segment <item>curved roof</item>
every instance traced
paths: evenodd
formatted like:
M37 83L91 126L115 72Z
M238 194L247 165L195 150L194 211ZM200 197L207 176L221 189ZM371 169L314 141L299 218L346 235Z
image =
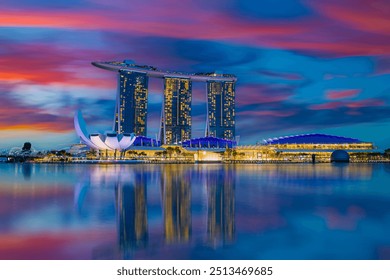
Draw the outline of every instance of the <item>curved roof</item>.
M189 73L170 71L164 71L152 66L142 65L137 65L130 61L126 61L122 62L118 62L114 61L110 62L92 62L92 65L106 70L115 71L126 70L135 72L146 73L149 77L160 78L186 78L195 81L207 82L208 81L227 81L234 82L238 79L235 75L229 74L205 73Z
M286 136L264 140L264 144L342 144L363 143L358 139L351 138L322 134L304 134L302 135Z
M74 117L74 124L76 133L84 143L88 146L93 149L104 150L125 150L129 148L135 141L138 138L132 134L122 134L118 135L115 133L108 133L104 135L97 133L89 134L87 130L85 122L82 116L81 111L77 111Z

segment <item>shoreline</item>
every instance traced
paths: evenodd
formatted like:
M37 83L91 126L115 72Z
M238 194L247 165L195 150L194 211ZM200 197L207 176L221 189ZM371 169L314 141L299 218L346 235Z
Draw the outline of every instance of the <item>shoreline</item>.
M226 165L245 164L278 164L282 165L291 164L303 164L307 165L326 164L367 164L386 163L390 163L390 159L388 160L373 160L361 161L339 162L326 162L322 161L318 162L298 161L278 161L274 160L266 161L205 161L182 161L168 160L164 161L146 160L88 160L66 161L35 161L13 162L0 162L0 164L65 164L63 165L72 164L95 164L99 165L118 164L187 164L222 164Z

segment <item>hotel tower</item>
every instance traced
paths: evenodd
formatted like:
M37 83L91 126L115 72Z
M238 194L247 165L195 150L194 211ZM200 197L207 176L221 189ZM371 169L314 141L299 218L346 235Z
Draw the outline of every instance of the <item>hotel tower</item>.
M192 122L191 115L192 85L191 79L185 78L166 77L164 80L164 92L163 119L161 123L162 138L161 139L163 144L177 144L183 141L191 139L191 126Z
M235 82L227 81L207 81L207 116L208 118L206 132L206 136L209 136L226 139L233 140L235 136Z
M155 78L164 79L164 95L161 115L160 140L162 144L178 144L191 139L192 119L191 114L192 92L192 82L203 82L207 84L207 119L205 135L207 136L233 140L235 136L235 84L237 79L234 75L228 74L206 73L196 73L192 74L173 71L163 71L151 66L137 65L132 60L126 60L122 62L91 62L95 66L107 70L118 72L118 83L113 130L118 134L128 134L133 133L138 136L147 136L148 78Z
M118 74L118 86L114 125L114 131L119 134L124 133L133 133L136 135L146 136L147 128L147 117L148 83L148 76L144 73L130 71L124 70L120 70Z

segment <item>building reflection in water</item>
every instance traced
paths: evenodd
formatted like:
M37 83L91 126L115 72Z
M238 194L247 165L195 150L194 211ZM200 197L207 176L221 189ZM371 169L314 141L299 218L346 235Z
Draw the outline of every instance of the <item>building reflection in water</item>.
M166 165L162 167L161 188L164 223L164 233L166 243L185 242L189 242L191 235L191 177L188 168L184 165Z
M80 213L87 196L94 197L91 192L98 193L105 189L115 195L115 200L117 236L117 245L109 244L103 244L93 250L93 258L98 259L105 259L130 258L134 250L141 248L147 247L148 241L147 195L147 178L149 171L145 168L140 166L136 168L123 165L113 165L111 166L95 166L91 168L85 176L81 176L81 180L75 187L75 206ZM98 200L92 203L101 206L93 209L96 211L103 212L108 208L107 201Z
M94 193L100 193L104 189L115 197L115 210L117 235L115 245L111 243L101 245L95 248L93 253L95 258L103 259L122 258L126 259L133 258L136 252L150 252L150 238L157 247L163 248L165 244L182 244L191 242L193 231L193 222L196 227L195 234L205 241L208 246L217 247L234 242L235 236L235 167L218 165L219 166L204 166L201 170L191 165L168 164L149 167L144 165L130 166L98 166L90 170L75 187L75 205L80 213L84 213L83 204L99 206L92 208L94 212L108 209L108 201L90 201L95 198ZM148 203L150 208L150 220L148 220ZM159 196L161 200L161 207L159 203ZM161 244L159 240L164 240Z
M235 186L234 171L233 167L222 166L223 170L210 170L206 173L204 183L207 187L208 199L208 210L207 229L208 241L213 247L231 243L233 243L235 236Z
M135 173L131 172L129 177L127 176L119 181L115 190L117 210L118 239L121 250L126 254L127 251L141 247L146 247L148 240L147 206L146 174L143 172L139 172Z
M23 163L22 166L22 173L25 180L30 180L32 172L32 164L28 163Z

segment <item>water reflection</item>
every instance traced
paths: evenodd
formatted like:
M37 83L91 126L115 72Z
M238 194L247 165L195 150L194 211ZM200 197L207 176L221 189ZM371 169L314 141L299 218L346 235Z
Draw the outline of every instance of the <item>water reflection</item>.
M129 250L146 246L148 242L147 206L147 195L145 173L130 173L129 176L121 176L120 180L118 179L115 190L116 196L118 233L119 245L121 249L126 255Z
M282 198L273 194L288 189L289 194L300 193L310 193L312 188L317 192L330 188L334 189L335 182L371 180L372 176L372 166L336 165L244 165L173 165L130 165L92 166L81 179L75 190L77 208L81 209L86 202L84 189L95 190L105 189L109 192L113 192L117 235L116 244L106 245L99 254L99 258L149 258L155 253L157 258L169 258L166 247L187 248L196 244L200 241L202 245L217 250L237 243L236 236L236 215L240 215L240 220L250 222L250 225L240 221L240 226L248 232L261 229L264 233L273 228L283 226L284 214L289 212L279 200ZM295 209L315 209L314 213L328 220L328 215L320 209L331 209L323 206L316 208L315 203L324 203L319 200L314 203L312 199L300 205L298 198L288 202ZM236 201L236 182L240 183L241 196ZM236 214L237 202L241 209Z
M163 204L164 228L165 241L168 243L179 242L188 242L191 236L191 181L190 170L183 165L167 165L162 169L161 182L161 191Z
M195 242L192 238L193 221L192 217L195 210L197 231L204 234L202 238L210 247L220 247L233 242L235 235L235 184L234 169L222 166L215 166L202 171L195 169L191 166L183 165L171 165L155 166L139 165L135 166L117 165L119 166L92 167L84 176L80 176L80 180L75 186L75 205L77 210L83 209L89 191L106 188L115 192L116 221L118 250L109 249L105 245L94 253L101 258L114 258L118 253L120 258L131 258L137 250L147 249L150 243L159 242L161 236L164 242L158 246L190 243ZM199 202L192 201L192 191L198 192L205 191L204 205L200 205L205 211L198 212L195 208L199 208ZM161 215L155 213L148 215L148 206L153 207L157 196L160 197L160 209ZM161 216L161 223L156 222L148 223L149 215L155 220L155 216ZM148 192L153 193L148 204ZM150 240L150 231L152 231L154 240ZM157 226L162 223L162 227Z
M344 179L347 180L369 180L372 176L373 166L369 164L334 163L330 164L276 164L278 165L271 164L237 165L237 173L243 173L258 174L263 177L272 178L277 181L304 180L305 182L317 179L327 181Z
M226 167L222 170L212 171L205 172L204 184L207 186L208 204L208 215L207 224L208 242L214 246L222 245L224 244L233 242L234 238L235 230L235 182L232 169Z
M0 245L0 258L23 259L37 258L42 259L164 259L367 259L390 258L390 236L390 191L388 184L390 173L388 164L295 164L277 165L267 164L223 165L219 164L157 165L140 164L122 165L55 164L0 164Z
M22 173L25 180L29 180L31 178L32 168L31 164L29 163L23 163L22 166Z
M150 165L144 164L122 165L39 165L5 164L0 166L0 243L6 244L11 236L13 241L6 250L0 246L0 258L76 259L80 258L113 259L338 259L372 259L389 257L387 249L390 245L390 214L389 210L390 192L388 187L389 169L387 165L353 164L343 165L331 164L273 165L269 164L235 165L208 164L202 165Z

